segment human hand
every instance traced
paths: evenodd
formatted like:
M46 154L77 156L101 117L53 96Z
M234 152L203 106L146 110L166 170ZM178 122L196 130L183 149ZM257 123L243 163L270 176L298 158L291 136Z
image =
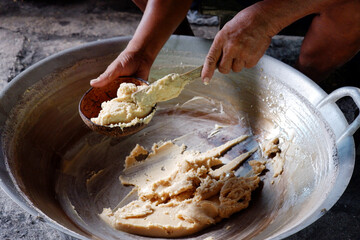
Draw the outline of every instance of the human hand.
M202 78L204 83L208 83L212 77L216 68L218 68L219 72L226 74L231 70L235 72L239 72L244 68L250 68L256 65L259 60L263 55L270 44L272 36L276 34L275 26L271 26L270 22L260 7L253 5L238 13L232 20L225 24L223 28L218 33L215 38L206 58L202 72Z
M107 67L104 73L103 73L97 78L90 81L91 87L101 87L106 85L120 76L133 76L141 78L147 80L150 70L152 64L151 60L139 51L134 51L126 49Z

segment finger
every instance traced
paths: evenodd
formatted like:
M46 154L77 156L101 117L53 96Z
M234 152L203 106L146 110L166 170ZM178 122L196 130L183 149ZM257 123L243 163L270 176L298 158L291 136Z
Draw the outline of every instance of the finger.
M218 67L219 72L223 73L224 74L228 74L230 71L232 67L233 59L233 57L231 53L225 49L223 52L223 54L220 59L220 61Z
M255 50L254 50L250 53L248 53L246 57L243 58L246 59L244 66L246 68L250 68L254 67L265 53L266 50L270 44L271 39L269 39L267 43L260 46Z
M117 73L119 72L118 68L119 64L115 62L113 62L113 63L109 65L105 71L99 77L95 79L90 81L91 86L96 87L102 87L106 85L115 79L118 75Z
M246 68L250 68L254 67L257 63L259 59L257 58L252 58L247 61L245 63L244 67Z
M102 87L106 85L116 79L120 74L123 69L123 66L120 60L118 58L116 59L115 59L99 77L90 81L90 85L93 87Z
M233 58L232 69L235 72L240 72L244 67L244 63L245 65L244 61L239 58L235 58L234 60Z
M216 45L215 40L209 51L206 57L204 65L201 76L203 80L204 84L208 84L210 81L212 77L217 66L217 63L221 55L221 53L222 49Z

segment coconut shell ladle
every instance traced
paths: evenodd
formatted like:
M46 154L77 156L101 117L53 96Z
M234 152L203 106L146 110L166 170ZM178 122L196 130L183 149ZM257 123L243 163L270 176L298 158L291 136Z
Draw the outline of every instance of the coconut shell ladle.
M139 131L144 128L148 124L142 123L138 123L132 126L126 127L115 126L101 125L96 124L89 119L97 117L101 109L101 103L112 99L117 97L117 91L121 83L133 83L138 86L143 85L150 86L148 82L142 79L134 77L120 77L103 87L99 88L90 88L82 97L79 103L79 113L82 119L87 126L92 130L102 134L114 137L121 137L133 134ZM200 77L203 65L178 76L184 81L189 82ZM152 110L149 114L153 114L156 110L156 104ZM142 94L144 93L138 92L136 94Z

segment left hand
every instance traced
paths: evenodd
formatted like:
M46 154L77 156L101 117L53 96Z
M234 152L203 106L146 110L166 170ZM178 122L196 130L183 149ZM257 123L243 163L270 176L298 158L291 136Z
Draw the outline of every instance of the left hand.
M107 68L104 73L103 73L97 78L91 81L90 83L92 87L102 87L108 84L115 79L120 76L133 76L141 78L147 80L150 70L150 68L153 62L152 59L150 59L140 51L129 50L129 45Z

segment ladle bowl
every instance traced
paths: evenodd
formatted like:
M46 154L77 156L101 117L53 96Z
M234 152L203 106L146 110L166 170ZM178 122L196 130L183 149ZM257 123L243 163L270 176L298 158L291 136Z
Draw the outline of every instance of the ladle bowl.
M92 87L84 94L79 103L79 113L82 119L87 126L92 130L105 135L116 137L121 137L133 134L139 131L145 127L147 123L141 122L129 127L125 127L104 125L99 125L91 121L91 118L97 117L101 109L101 104L106 101L110 100L117 97L117 90L120 84L125 82L128 83L133 83L138 86L145 85L150 85L147 81L139 78L126 76L127 77L119 77L115 80L105 86L100 88L96 88ZM150 113L151 115L155 110L155 106Z

